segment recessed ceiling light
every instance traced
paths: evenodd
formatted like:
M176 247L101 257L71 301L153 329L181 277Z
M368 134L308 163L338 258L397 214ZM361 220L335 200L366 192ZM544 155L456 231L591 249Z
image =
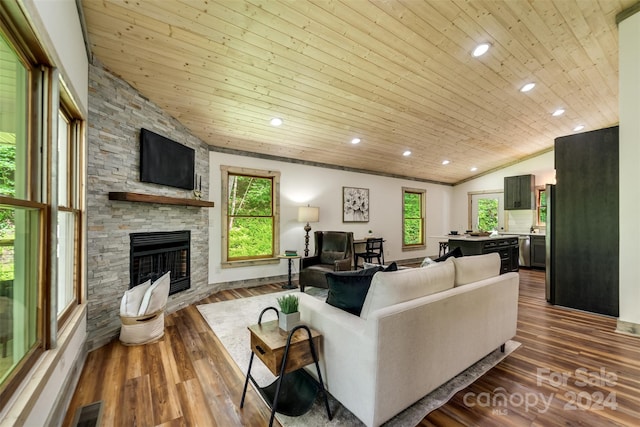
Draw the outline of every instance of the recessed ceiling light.
M561 115L564 114L565 110L563 109L558 109L552 113L553 116L557 116L556 117Z
M576 126L573 130L575 131L579 131L584 129L584 125L580 125Z
M405 156L406 157L411 155L412 153L411 151L407 150L403 152L403 156Z
M473 56L476 57L482 56L484 54L488 51L490 47L490 43L482 43L475 48L472 53Z
M526 92L530 91L535 87L535 83L527 83L519 90L522 92Z
M474 172L477 171L478 168L476 167L471 167L470 171Z
M448 160L443 160L442 163L442 165L446 165L450 163L450 161Z
M270 120L270 124L273 126L279 126L283 124L283 120L282 119L275 117L277 118L273 118Z
M361 139L359 138L353 138L351 141L352 144L357 144L361 142Z

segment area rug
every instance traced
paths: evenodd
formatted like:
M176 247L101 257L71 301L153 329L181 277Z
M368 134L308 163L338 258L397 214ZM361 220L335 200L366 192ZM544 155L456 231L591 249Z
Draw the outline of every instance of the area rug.
M264 295L196 306L208 324L241 370L246 373L250 357L250 336L247 326L257 323L259 313L268 306L277 307L277 298L293 291L285 291ZM510 340L506 344L505 352L495 351L388 421L385 426L415 427L430 412L445 404L455 393L467 387L520 346L518 342ZM318 398L310 411L299 417L288 417L281 414L275 415L279 422L285 427L342 426L363 426L362 422L329 394L329 401L334 420L328 421L322 399ZM255 357L252 369L252 375L260 386L265 386L271 383L275 378L259 359ZM306 292L320 299L326 299L326 289L307 288ZM276 314L272 311L268 311L263 317L263 321L276 320Z

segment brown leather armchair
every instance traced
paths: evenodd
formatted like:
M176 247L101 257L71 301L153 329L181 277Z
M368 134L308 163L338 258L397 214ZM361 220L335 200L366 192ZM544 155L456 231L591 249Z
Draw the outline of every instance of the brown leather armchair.
M338 271L347 271L352 269L353 261L353 232L329 231L314 231L315 243L315 249L314 256L305 258L301 258L300 264L299 283L301 292L304 292L305 286L311 286L324 288L328 287L325 275L327 272Z

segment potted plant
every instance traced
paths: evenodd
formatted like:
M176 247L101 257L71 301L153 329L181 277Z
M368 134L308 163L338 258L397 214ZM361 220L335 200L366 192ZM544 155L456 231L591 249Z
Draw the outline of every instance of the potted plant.
M298 306L299 300L297 296L293 294L288 294L276 299L280 307L279 320L279 327L288 332L300 322L300 313L298 310Z

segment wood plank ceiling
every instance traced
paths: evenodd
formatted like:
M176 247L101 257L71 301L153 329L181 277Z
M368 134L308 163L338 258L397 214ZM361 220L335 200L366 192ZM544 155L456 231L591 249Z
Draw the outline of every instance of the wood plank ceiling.
M124 79L210 145L423 180L453 184L551 148L556 137L573 133L576 126L583 125L586 132L618 123L618 41L615 16L637 0L512 0L506 1L334 0L314 1L292 0L139 0L135 1L81 0L91 49L95 57L107 68ZM492 44L488 53L476 59L470 54L481 41ZM519 89L528 82L537 84L531 92L521 93ZM269 122L274 116L284 119L280 127L272 127ZM555 118L552 113L561 107L566 113ZM350 144L354 137L362 139L358 145Z

